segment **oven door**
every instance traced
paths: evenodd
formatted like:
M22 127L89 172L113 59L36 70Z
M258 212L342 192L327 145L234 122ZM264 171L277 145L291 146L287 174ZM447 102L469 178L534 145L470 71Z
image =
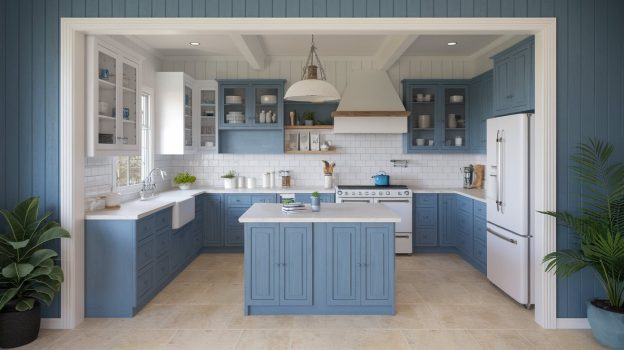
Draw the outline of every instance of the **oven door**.
M384 205L396 213L401 217L401 222L395 224L395 229L397 233L412 233L412 207L411 198L375 198L373 203L378 203Z

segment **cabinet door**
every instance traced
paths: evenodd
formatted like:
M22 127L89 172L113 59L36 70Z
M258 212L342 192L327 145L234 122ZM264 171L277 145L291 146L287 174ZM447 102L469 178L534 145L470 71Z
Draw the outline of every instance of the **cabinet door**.
M278 280L280 265L278 250L279 250L279 224L262 224L252 223L245 226L245 278L245 293L248 305L275 305L279 304L279 280Z
M138 150L138 146L140 143L140 135L142 123L141 112L141 108L139 100L139 84L138 75L139 73L138 64L126 59L121 59L121 65L122 79L120 85L122 86L121 101L121 110L117 110L116 114L120 115L121 124L118 129L118 144L125 146L122 148L134 149Z
M327 224L327 234L326 238L327 250L327 272L326 291L328 305L360 305L360 266L361 262L360 251L360 224L352 223L341 223L339 224Z
M196 81L196 94L194 99L196 104L196 110L198 114L198 121L195 130L198 140L198 148L202 150L212 150L216 148L217 122L217 83L214 81Z
M531 85L534 81L531 77L532 73L532 51L530 46L526 46L515 52L511 58L511 65L512 73L510 78L511 82L510 94L511 96L511 107L515 111L526 111L534 108L530 103Z
M221 196L217 195L209 195L204 202L204 224L203 228L204 238L204 246L209 247L219 247L223 246L223 234L221 218L222 216L222 211Z
M196 128L196 121L193 115L193 87L190 81L185 80L184 85L184 99L183 103L184 113L183 111L184 119L184 144L185 150L194 150L196 141L193 136L193 129Z
M441 146L447 149L459 150L467 148L468 141L467 139L469 124L467 117L468 95L468 87L460 85L445 85L442 92L443 104L443 110L440 128L442 135L441 139L443 143Z
M509 58L503 58L505 59L496 60L494 66L494 108L498 115L499 114L509 109L511 105L510 78L511 63Z
M283 124L282 120L283 112L283 100L283 85L275 84L252 84L252 92L251 94L252 100L250 104L251 107L249 111L252 113L247 119L253 123L255 127L280 128Z
M436 103L439 90L437 85L410 85L406 97L406 108L411 111L408 121L407 145L407 149L416 150L430 150L440 146L440 142L439 137L436 132L437 125L436 120L436 111L440 106Z
M385 224L378 225L370 224L362 224L361 260L362 280L362 305L387 305L392 304L394 292L393 290L394 258L394 233L391 225Z
M236 84L232 85L228 84L226 85L221 85L219 93L219 107L218 114L220 115L219 128L228 129L244 127L253 123L253 116L249 115L252 111L247 108L247 102L249 98L249 84Z
M239 217L249 208L247 207L231 207L227 209L226 215L225 232L225 246L235 246L239 247L243 245L243 228L244 230L243 224L238 222Z
M439 243L440 246L455 246L456 242L454 225L455 211L455 205L454 207L455 198L455 194L439 194L440 202L439 200L438 221Z
M280 245L280 305L312 305L312 224L284 224L280 225L280 235L279 239Z

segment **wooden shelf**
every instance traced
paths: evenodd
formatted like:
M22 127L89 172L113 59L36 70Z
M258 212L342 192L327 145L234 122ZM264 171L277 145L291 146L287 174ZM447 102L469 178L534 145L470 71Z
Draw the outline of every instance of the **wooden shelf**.
M287 125L286 124L285 129L333 129L334 126L332 125L314 125L310 126L302 125Z
M327 151L298 151L288 150L284 152L287 154L333 154L337 153L336 150L337 149L331 149Z
M101 79L98 79L98 80L102 85L110 88L114 88L116 87L115 83L113 83L109 81Z
M132 120L125 120L124 118L123 123L137 124L136 123L136 121Z

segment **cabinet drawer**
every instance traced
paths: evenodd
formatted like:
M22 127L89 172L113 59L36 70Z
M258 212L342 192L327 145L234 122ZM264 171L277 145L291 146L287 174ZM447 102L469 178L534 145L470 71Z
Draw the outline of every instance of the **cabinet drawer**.
M487 228L486 222L484 219L475 217L474 220L474 224L473 235L474 239L480 241L484 243L486 242L486 226Z
M335 203L335 195L331 194L321 194L320 197L320 202L327 203Z
M474 245L474 254L473 256L475 260L476 261L481 264L486 265L487 261L487 251L486 244L483 242L475 242Z
M456 228L458 232L461 232L465 234L469 234L472 235L473 225L473 217L470 215L466 213L462 212L458 212L456 224Z
M154 239L149 239L142 243L137 249L137 256L136 260L137 269L139 270L148 264L153 261L154 255Z
M171 236L171 230L166 230L166 229L158 232L155 237L156 256L159 256L169 251L170 240Z
M474 200L474 216L486 220L487 216L487 210L486 203L480 201Z
M242 246L244 242L244 229L242 228L238 229L234 228L229 228L226 232L226 246Z
M418 246L437 246L437 229L417 229L414 235L415 245Z
M251 197L252 196L246 195L227 195L227 199L226 202L228 206L249 206L252 204Z
M228 208L226 214L226 226L229 227L242 227L243 225L238 221L241 215L249 208L245 207L242 207L244 208Z
M435 208L422 208L420 207L415 209L415 218L414 218L416 226L435 226L437 222L436 212Z
M154 222L155 216L151 215L141 219L137 222L137 242L139 242L149 237L153 234L154 230Z
M276 203L276 196L274 195L269 194L265 195L253 195L251 198L251 202L254 203Z
M161 285L165 281L166 281L169 275L169 269L170 265L169 258L169 254L164 254L158 258L156 262L155 267L154 275L155 285Z
M171 223L172 217L172 210L169 208L162 210L154 214L154 226L155 230L166 229L171 229L172 221Z
M459 194L457 199L456 197L456 203L457 209L458 209L467 213L471 215L473 214L473 200L469 198L465 197Z
M416 194L415 197L415 203L416 207L433 207L436 205L437 199L437 194Z
M148 295L148 293L153 287L153 265L149 265L140 271L137 278L137 284L136 289L137 299L140 303L144 297Z

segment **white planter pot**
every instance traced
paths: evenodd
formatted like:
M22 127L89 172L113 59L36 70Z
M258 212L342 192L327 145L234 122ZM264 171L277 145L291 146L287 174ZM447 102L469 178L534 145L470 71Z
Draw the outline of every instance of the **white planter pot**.
M227 189L232 189L236 188L236 178L224 178L224 188Z
M178 184L179 189L182 190L187 190L191 188L191 184L189 183L181 183L183 184Z

